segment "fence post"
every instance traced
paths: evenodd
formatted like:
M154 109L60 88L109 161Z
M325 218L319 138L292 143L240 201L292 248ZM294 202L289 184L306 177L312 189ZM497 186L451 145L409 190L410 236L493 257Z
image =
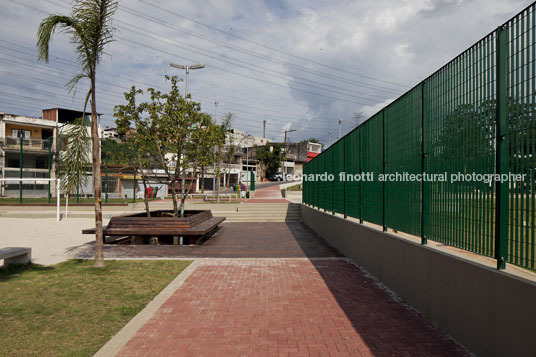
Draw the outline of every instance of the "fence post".
M20 165L19 172L19 178L21 179L19 183L19 203L23 203L23 180L22 182L23 174L23 137L20 137L20 144L19 163L19 167Z
M385 154L386 143L385 138L385 111L383 108L381 112L382 114L382 173L384 177L382 184L382 222L383 232L387 232L386 217L386 195L385 191L386 183L385 177L386 169L387 164Z
M106 138L105 141L105 186L104 184L105 192L105 203L108 203L108 195L109 191L108 186L108 138Z
M362 172L362 145L361 130L361 126L359 126L358 129L358 160L359 174L363 173ZM359 209L359 223L361 224L363 223L362 214L362 180L358 180L358 187L359 193L358 197Z
M424 173L426 172L425 161L426 157L425 134L425 109L424 107L426 102L424 98L425 96L425 80L421 82L421 172L424 178ZM425 233L426 219L425 198L426 200L425 189L425 181L423 178L421 181L421 218L420 216L421 244L423 245L427 244L427 238Z
M133 180L133 203L136 203L136 188L137 184L136 175L136 170L135 165L134 163ZM134 160L136 160L137 152L137 147L135 143L134 145Z
M507 32L503 25L497 28L496 37L496 91L497 95L496 102L496 141L495 168L496 174L508 173L508 144L506 140L508 131L508 119L507 110L508 106L507 85L507 57L508 53L507 42ZM497 269L504 269L506 261L507 251L508 227L509 187L509 182L501 182L500 180L495 182L496 193L495 214L495 257L497 261Z
M328 211L326 209L326 188L327 180L323 182L323 208L324 212ZM327 151L321 154L324 155L323 158L323 168L325 174L326 172L326 161Z
M331 203L332 215L335 215L335 205L334 198L335 184L336 180L334 178L334 180L330 182L331 186ZM335 170L335 145L338 143L334 143L331 148L331 174L334 174Z
M49 138L48 141L48 178L51 179L52 157L51 152L52 141L52 138ZM50 205L51 201L51 183L49 179L48 184L48 202Z
M347 218L346 203L347 198L346 195L346 150L347 138L349 137L344 137L343 140L342 145L343 149L343 168L342 168L344 173L343 188L343 214L344 218Z

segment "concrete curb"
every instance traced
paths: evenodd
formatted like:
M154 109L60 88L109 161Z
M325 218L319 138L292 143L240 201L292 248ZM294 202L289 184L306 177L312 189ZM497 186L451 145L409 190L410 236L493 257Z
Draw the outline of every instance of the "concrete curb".
M202 262L195 260L183 271L166 287L139 313L133 318L93 356L100 357L104 357L115 356L135 335L138 331L156 312L168 299L183 283Z

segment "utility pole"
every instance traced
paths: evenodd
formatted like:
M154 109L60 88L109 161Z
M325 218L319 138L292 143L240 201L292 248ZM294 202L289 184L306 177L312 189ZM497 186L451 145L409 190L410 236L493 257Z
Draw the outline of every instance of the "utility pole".
M331 144L331 136L332 132L330 130L328 133L328 148Z
M342 119L340 119L338 120L339 128L339 135L338 137L340 140L341 136L341 129Z
M206 66L203 64L197 64L186 66L174 63L170 63L170 66L176 68L181 69L185 69L186 73L185 88L185 98L188 99L188 91L189 73L191 69L201 69ZM184 217L185 193L186 170L184 163L184 152L182 152L182 158L183 164L182 171L181 194L181 208L180 217ZM181 244L182 242L182 236L181 238Z
M266 136L266 120L263 120L263 138L267 137Z

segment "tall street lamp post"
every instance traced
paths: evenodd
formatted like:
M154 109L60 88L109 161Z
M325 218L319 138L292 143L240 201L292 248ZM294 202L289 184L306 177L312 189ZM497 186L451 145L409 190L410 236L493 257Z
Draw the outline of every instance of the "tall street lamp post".
M172 62L169 66L180 69L185 69L186 73L185 86L185 98L188 98L188 92L189 74L190 70L201 69L206 66L203 64L197 64L186 66ZM185 166L183 161L182 173L181 192L182 199L181 210L181 217L184 217L184 208L185 202L184 202L186 174ZM184 162L184 151L183 154L182 152Z

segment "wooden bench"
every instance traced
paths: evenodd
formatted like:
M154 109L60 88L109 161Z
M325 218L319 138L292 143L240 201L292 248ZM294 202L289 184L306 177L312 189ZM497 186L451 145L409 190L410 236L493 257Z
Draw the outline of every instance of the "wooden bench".
M145 213L122 216L116 216L111 218L108 225L103 228L103 236L137 236L141 237L176 236L181 236L189 238L198 238L209 234L216 230L219 224L227 218L223 217L213 217L211 211L206 210L204 211L187 211L188 216L183 218L177 217L147 217ZM95 228L82 230L82 234L95 234ZM159 215L166 211L154 211L150 213Z
M0 259L4 259L4 266L15 264L28 264L31 260L31 248L19 247L9 247L0 249Z

